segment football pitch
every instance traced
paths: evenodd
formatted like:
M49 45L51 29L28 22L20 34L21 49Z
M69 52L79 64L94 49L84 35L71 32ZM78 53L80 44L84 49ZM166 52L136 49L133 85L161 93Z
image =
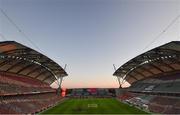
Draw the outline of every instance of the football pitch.
M103 99L97 98L93 98L91 99L70 99L66 100L63 102L52 108L47 110L40 114L147 114L147 113L138 109L134 107L132 107L123 103L122 103L117 100L113 98L101 98Z

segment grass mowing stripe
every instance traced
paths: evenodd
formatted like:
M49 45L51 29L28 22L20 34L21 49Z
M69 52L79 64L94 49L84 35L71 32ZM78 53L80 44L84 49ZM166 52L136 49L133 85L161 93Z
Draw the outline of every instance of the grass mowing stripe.
M95 114L145 114L146 112L136 109L138 108L130 107L130 106L120 102L118 100L114 99L106 98L102 99L92 98L94 99L90 98L92 99L71 99L67 100L64 102L49 110L44 112L44 113L49 114L53 114L57 113L62 114ZM97 104L97 107L88 107L88 104Z
M55 113L58 113L60 111L64 111L68 108L69 104L70 103L74 100L69 99L65 101L60 104L59 104L53 108L48 110L42 113L53 113L51 112Z
M58 109L56 113L63 112L61 113L65 113L69 111L70 110L70 106L74 105L75 104L73 100L71 99L66 101L69 101L63 105L58 107Z
M104 114L102 113L107 114L110 112L108 112L110 108L106 100L107 99L98 99L97 101L99 106L98 107L98 113L101 113ZM110 113L112 113L111 111ZM102 100L103 100L103 101L102 102ZM105 112L105 110L106 110L106 111ZM108 110L108 111L107 112L107 110Z

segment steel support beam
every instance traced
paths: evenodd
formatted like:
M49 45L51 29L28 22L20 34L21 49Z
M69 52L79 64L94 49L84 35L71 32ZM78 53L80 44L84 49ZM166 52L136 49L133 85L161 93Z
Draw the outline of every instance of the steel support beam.
M7 69L6 72L12 69L20 64L25 63L22 61L20 61L18 62L10 67L10 68Z
M14 61L10 59L8 59L0 63L0 67L1 67L9 63L9 64Z
M142 76L144 77L142 78L146 78L148 76L146 76L140 72L139 72L136 70L132 71Z
M42 67L38 67L34 69L27 73L26 76L27 76L35 72L40 70L41 68Z
M149 65L155 68L163 73L164 71L162 69L151 63L149 63Z
M49 75L45 77L42 81L44 81L48 79L50 79L48 78L52 76L53 75Z
M148 72L149 73L153 75L156 75L154 73L142 66L141 69L143 69L143 70Z
M48 72L47 71L46 69L45 71L43 71L33 78L37 78L42 75Z
M117 79L119 84L119 88L122 88L122 84L121 80L122 78L118 76L117 75Z
M17 73L18 74L23 71L29 68L30 67L34 66L34 64L30 64L26 66L19 70Z
M130 74L128 75L133 78L137 81L138 79L134 76Z

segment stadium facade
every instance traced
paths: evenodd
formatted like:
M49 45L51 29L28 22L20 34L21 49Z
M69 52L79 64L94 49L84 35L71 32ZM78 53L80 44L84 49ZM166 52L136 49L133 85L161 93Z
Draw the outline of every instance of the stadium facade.
M120 67L115 71L113 75L117 77L119 81L120 85L120 87L117 91L117 95L120 100L131 105L134 105L145 110L153 113L157 113L174 114L180 113L180 42L178 41L173 41L148 51L132 59ZM127 88L121 88L121 85L126 82L130 82L131 86Z
M114 88L76 88L72 89L67 89L66 95L67 93L66 97L75 98L93 98L91 97L96 98L111 98L116 96L116 93Z
M55 62L46 56L26 46L21 44L14 41L6 41L4 42L0 42L0 114L9 114L14 113L12 114L36 113L48 108L54 105L60 101L62 97L57 94L60 94L61 85L63 77L67 76L68 75L62 67L60 66ZM53 90L50 86L54 81L58 81L58 86L59 86L58 90L54 89Z

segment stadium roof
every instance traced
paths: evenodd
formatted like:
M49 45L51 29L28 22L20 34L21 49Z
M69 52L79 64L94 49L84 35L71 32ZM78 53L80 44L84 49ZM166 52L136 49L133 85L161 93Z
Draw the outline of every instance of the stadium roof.
M0 42L0 70L1 72L5 72L12 73L24 76L27 76L32 78L37 79L46 83L50 84L56 80L56 78L61 77L67 76L67 74L64 69L55 62L46 56L32 49L14 41L7 41L3 42Z
M146 78L160 76L173 73L180 72L180 41L174 41L170 42L161 46L157 47L142 54L130 60L117 69L113 75L119 77L120 77L131 84L136 81L141 80Z

